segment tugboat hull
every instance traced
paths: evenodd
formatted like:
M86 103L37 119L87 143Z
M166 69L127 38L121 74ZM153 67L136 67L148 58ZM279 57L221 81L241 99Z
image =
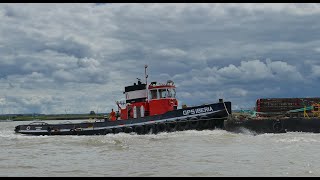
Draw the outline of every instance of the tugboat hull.
M217 103L174 110L160 115L149 116L141 118L131 119L126 120L106 121L87 122L77 123L73 123L51 124L43 122L35 122L25 125L19 125L15 127L15 132L18 133L32 135L103 135L111 133L129 133L133 132L138 134L155 133L166 131L168 132L186 130L191 129L195 129L199 130L206 129L223 128L223 122L231 113L231 102L220 102Z

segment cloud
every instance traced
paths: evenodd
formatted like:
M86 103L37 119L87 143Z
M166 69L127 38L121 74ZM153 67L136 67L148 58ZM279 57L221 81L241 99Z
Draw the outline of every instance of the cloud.
M231 88L230 91L233 95L238 96L247 96L248 92L249 91L239 88Z
M320 66L318 65L314 65L311 67L312 75L312 76L316 77L320 77Z
M82 41L72 36L68 36L70 37L64 37L63 39L59 40L55 40L52 42L45 43L45 47L44 48L48 50L56 51L57 53L61 53L66 54L70 56L73 56L77 58L84 58L93 56L91 55L91 51L92 52L90 44L85 42L80 42Z
M165 82L169 79L174 80L177 87L178 98L182 102L195 105L207 102L214 102L220 98L232 101L235 107L252 107L256 99L262 97L301 97L318 95L316 82L320 75L319 46L320 26L318 22L320 15L320 5L316 3L284 4L280 3L252 4L217 3L181 4L177 3L151 4L128 3L116 4L73 3L59 4L0 4L0 16L1 20L0 33L0 95L2 106L16 113L36 112L41 113L65 113L66 108L71 112L89 112L92 108L107 111L115 107L114 101L123 98L124 86L131 85L138 78L144 79L144 65L148 64L149 81Z
M159 55L170 57L172 56L177 57L181 57L186 55L187 53L180 49L175 48L173 49L162 49L158 51Z

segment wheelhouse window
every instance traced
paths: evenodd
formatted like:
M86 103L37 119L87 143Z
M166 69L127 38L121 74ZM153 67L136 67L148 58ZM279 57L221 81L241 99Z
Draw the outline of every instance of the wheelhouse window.
M174 88L168 88L170 89L164 88L166 89L153 89L149 91L149 99L154 99L169 98L175 98L176 96L176 92Z
M167 96L168 92L167 89L159 89L159 94L160 98L167 98Z
M176 93L175 89L171 88L166 90L168 91L168 96L166 97L171 98L175 98L176 94Z
M155 90L150 90L150 98L153 99L157 99L157 89L153 89Z

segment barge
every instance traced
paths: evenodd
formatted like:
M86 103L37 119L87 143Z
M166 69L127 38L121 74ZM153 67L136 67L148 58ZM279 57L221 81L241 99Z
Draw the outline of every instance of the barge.
M275 98L271 99L258 99L256 105L256 111L252 111L255 113L248 114L242 113L236 115L235 113L227 118L224 122L224 126L225 130L235 132L241 132L245 129L252 131L259 134L264 133L275 133L298 132L303 132L320 133L320 98Z

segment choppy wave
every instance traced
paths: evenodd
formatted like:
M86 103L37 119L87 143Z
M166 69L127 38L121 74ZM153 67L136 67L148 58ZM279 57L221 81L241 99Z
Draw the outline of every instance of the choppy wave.
M302 137L296 136L292 137L281 137L277 139L276 138L276 142L283 143L315 143L320 144L320 137L306 136Z
M90 169L95 176L161 176L235 176L239 175L248 176L319 176L318 170L320 165L315 157L320 146L320 134L292 132L281 134L258 134L243 128L240 133L234 133L219 129L198 131L194 130L142 135L124 133L92 136L35 136L15 134L13 124L3 123L5 125L0 128L0 160L2 165L0 169L0 175L9 176L13 174L19 176L28 175L32 176L31 171L37 169L36 174L40 176L47 174L51 176L65 176L90 175L84 169ZM236 164L242 164L235 169L228 170Z

